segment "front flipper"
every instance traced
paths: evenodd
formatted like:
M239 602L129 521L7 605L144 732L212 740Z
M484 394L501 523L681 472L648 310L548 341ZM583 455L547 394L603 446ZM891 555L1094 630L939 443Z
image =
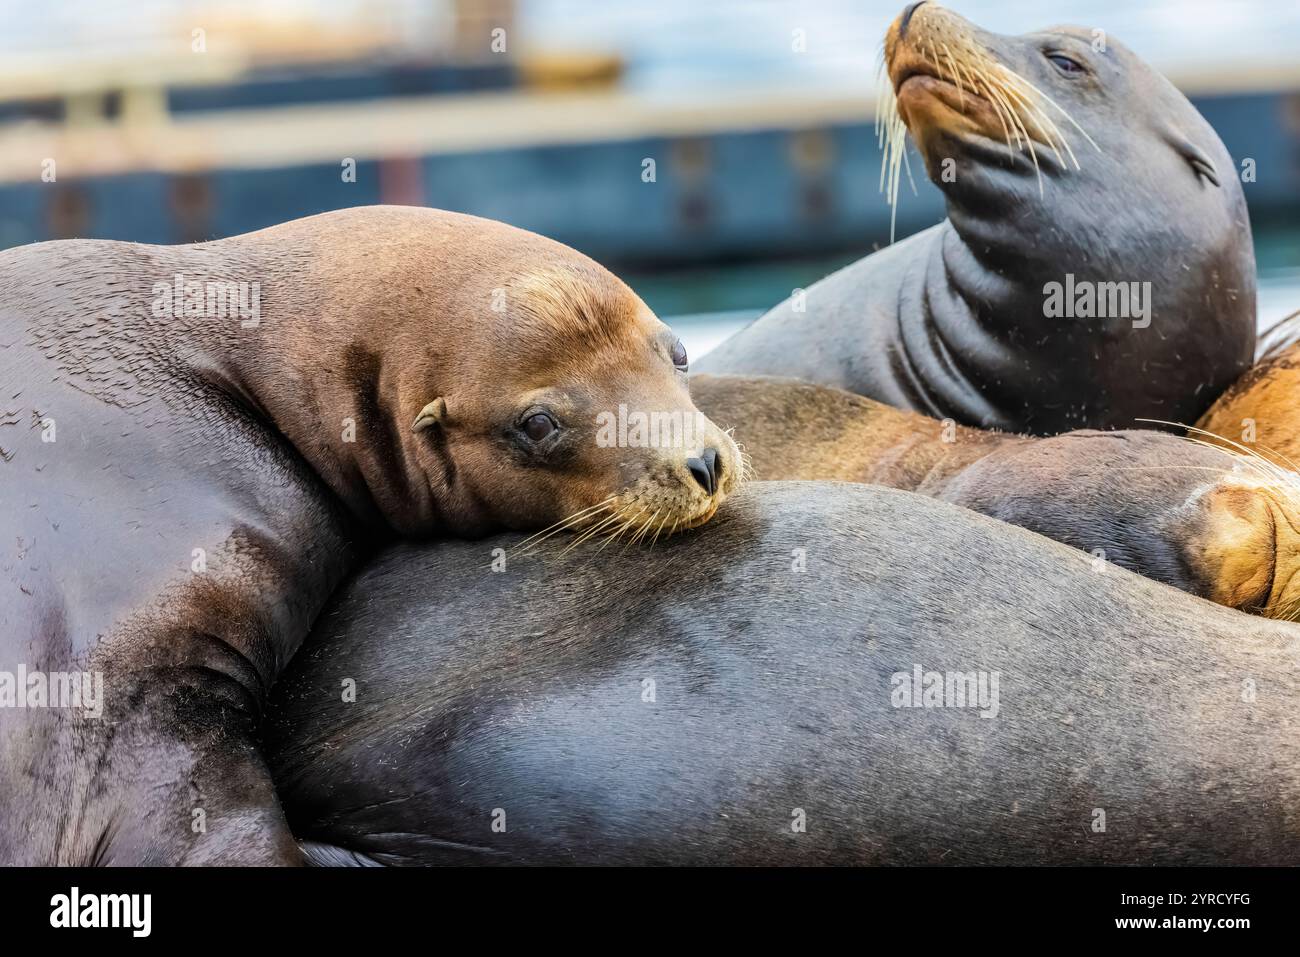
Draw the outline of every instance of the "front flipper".
M224 675L193 669L182 674L133 676L134 693L120 699L115 713L79 720L76 732L83 797L73 800L72 826L63 830L57 853L58 863L88 865L212 865L235 866L301 865L305 860L289 829L267 769L252 733L252 715L241 694Z

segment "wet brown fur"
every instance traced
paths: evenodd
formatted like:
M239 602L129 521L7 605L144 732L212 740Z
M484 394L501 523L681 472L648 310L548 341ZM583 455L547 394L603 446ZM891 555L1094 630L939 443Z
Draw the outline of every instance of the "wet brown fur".
M0 625L0 668L102 672L105 714L98 719L73 709L0 709L0 864L284 863L299 859L250 731L265 694L301 642L328 595L375 543L400 535L475 535L502 528L534 529L597 503L625 498L682 528L705 521L740 477L732 442L710 424L700 441L715 444L726 469L718 489L708 494L687 472L688 449L601 449L590 438L596 413L617 403L694 412L683 376L671 363L672 334L625 285L573 249L499 223L424 208L376 207L335 212L220 241L174 248L88 240L45 243L0 252ZM259 283L261 321L246 327L239 316L169 314L164 288L179 274L190 280ZM538 389L572 417L559 455L526 450L514 426ZM447 414L432 430L411 431L417 414L441 397ZM42 441L45 420L55 423L56 441Z
M1114 432L1079 431L1049 438L1033 438L957 426L838 390L778 377L700 375L691 380L694 400L708 416L734 432L759 480L831 480L877 484L924 493L1024 526L1170 584L1233 607L1288 619L1297 613L1300 594L1293 579L1300 566L1300 478L1281 473L1258 474L1256 460L1232 451L1207 448L1165 432L1133 430Z

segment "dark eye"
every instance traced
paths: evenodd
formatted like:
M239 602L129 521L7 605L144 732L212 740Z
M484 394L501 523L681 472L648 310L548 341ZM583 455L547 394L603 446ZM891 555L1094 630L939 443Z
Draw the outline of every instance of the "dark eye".
M1083 66L1076 61L1062 54L1056 53L1047 53L1046 56L1061 72L1067 75L1076 75L1085 72Z
M683 342L679 339L674 342L671 352L671 359L675 367L683 371L688 370L688 357Z
M559 427L550 416L544 413L537 413L526 419L523 424L523 430L530 440L539 443Z

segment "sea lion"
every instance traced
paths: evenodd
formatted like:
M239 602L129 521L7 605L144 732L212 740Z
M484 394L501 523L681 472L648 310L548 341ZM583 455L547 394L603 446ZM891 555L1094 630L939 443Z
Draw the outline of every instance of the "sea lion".
M1193 432L1208 441L1221 443L1229 447L1251 451L1287 470L1297 469L1300 458L1300 311L1274 325L1264 336L1266 345L1255 364L1223 393L1197 423Z
M830 480L874 483L920 492L1029 529L1175 587L1229 606L1274 617L1295 617L1300 606L1300 474L1252 454L1195 443L1182 436L1152 430L1076 431L1052 437L1031 437L956 426L846 392L791 379L698 374L691 378L692 399L706 416L734 434L759 480Z
M928 174L946 196L946 221L865 258L791 297L704 357L697 370L793 376L849 390L893 405L980 427L1045 434L1075 429L1132 426L1139 417L1192 423L1251 362L1255 331L1255 267L1247 209L1231 158L1212 128L1168 81L1103 32L1064 28L1015 37L985 32L935 3L912 4L887 32L885 58L898 115L883 107L894 151L886 160L897 178L904 124L923 155Z
M88 240L44 243L0 252L0 381L5 384L0 440L4 497L0 613L0 695L16 675L72 674L103 681L98 707L0 707L0 863L271 863L299 857L248 729L266 691L299 645L332 589L375 544L397 536L474 535L555 523L622 530L670 532L706 521L740 477L734 444L690 404L681 343L626 286L591 260L550 240L491 221L428 209L375 207L329 213L234 238L176 248ZM598 421L624 406L678 416L692 428L674 446L599 441Z
M752 482L705 528L646 548L571 551L515 561L517 537L394 548L344 588L275 691L265 734L268 757L294 830L319 862L406 864L1300 864L1300 673L1300 626L1245 616L1113 567L1100 574L1085 555L1032 533L911 493L866 485ZM491 571L493 547L512 555L504 572Z

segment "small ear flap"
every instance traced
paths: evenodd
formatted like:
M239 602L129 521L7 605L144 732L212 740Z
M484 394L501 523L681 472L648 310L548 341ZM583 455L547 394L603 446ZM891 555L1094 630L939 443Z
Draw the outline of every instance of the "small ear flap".
M412 426L412 432L422 432L442 422L446 414L446 403L444 397L438 397L423 408L417 416Z
M1220 182L1216 167L1210 156L1188 139L1179 137L1174 140L1175 147L1188 162L1196 173L1214 186L1219 187Z

